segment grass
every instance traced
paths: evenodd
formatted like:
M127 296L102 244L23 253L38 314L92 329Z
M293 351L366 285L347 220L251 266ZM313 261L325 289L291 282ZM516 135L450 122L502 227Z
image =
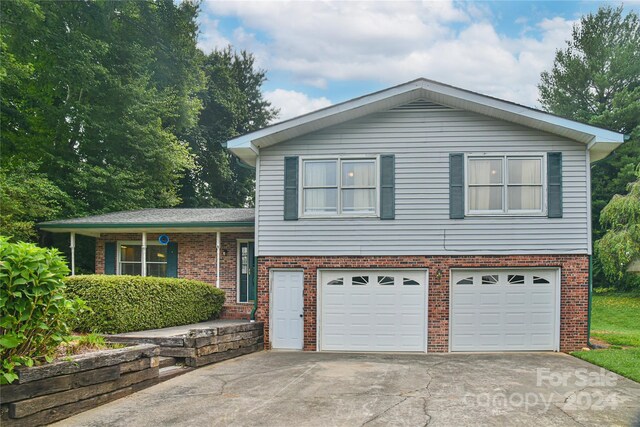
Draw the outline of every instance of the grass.
M62 358L74 355L82 354L107 349L125 347L120 344L107 343L103 336L93 333L89 334L83 335L74 335L68 343L62 343L58 348L56 358Z
M601 342L609 346L608 348L574 352L573 355L589 362L603 367L640 383L640 291L623 293L611 291L594 293L592 310L591 333L592 341Z

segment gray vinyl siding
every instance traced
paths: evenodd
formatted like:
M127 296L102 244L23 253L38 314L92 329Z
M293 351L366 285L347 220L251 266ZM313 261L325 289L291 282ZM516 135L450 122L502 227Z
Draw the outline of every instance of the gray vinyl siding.
M589 253L587 159L586 145L560 137L466 111L441 108L425 102L371 115L260 150L259 164L257 224L258 256L281 255L399 255ZM537 153L561 150L563 157L564 218L551 219L546 217L468 217L456 220L449 219L449 153ZM300 219L296 221L283 221L284 156L379 155L395 153L396 171L396 196L395 219L386 221L371 218L355 219Z

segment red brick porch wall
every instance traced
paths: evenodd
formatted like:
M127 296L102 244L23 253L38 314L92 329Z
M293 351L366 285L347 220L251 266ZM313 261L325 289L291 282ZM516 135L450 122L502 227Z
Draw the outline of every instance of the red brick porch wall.
M178 244L178 277L198 280L215 285L216 279L216 233L169 233L170 239ZM220 268L220 288L226 292L226 300L221 317L228 319L248 319L254 304L248 303L237 303L237 261L238 239L253 239L253 233L223 233L221 235ZM96 241L96 249L95 268L96 274L104 274L105 268L104 252L105 242L126 241L141 241L141 233L120 233L118 234L102 234ZM160 233L148 233L146 238L149 242L157 240Z
M258 303L257 320L265 322L265 348L270 347L269 330L269 269L280 268L304 269L304 350L311 351L316 350L317 289L317 269L328 268L429 268L428 308L428 352L447 352L449 335L449 273L451 268L491 268L508 267L512 268L543 267L561 268L561 299L560 350L567 352L587 346L588 298L588 255L518 255L516 256L399 256L303 257L259 257L258 262Z

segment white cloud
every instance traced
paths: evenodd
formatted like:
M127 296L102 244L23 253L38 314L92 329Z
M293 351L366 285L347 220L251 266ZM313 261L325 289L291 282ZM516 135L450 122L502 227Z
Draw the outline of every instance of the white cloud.
M570 37L572 22L561 18L546 19L537 23L527 22L528 28L517 37L507 37L498 33L492 22L491 12L481 4L446 1L401 2L255 2L212 1L203 3L203 16L234 16L241 24L228 36L235 47L253 52L260 67L292 76L290 83L325 88L333 81L346 82L364 80L391 85L421 77L425 77L532 106L537 104L537 85L541 71L551 67L555 50L564 46L564 41ZM295 110L294 105L312 105L312 99L299 99L300 92L284 91L278 95L282 101L283 115ZM217 20L201 20L203 35L212 26L213 35L218 34Z
M210 52L217 48L223 48L232 43L218 31L219 19L212 19L208 14L201 13L199 17L200 31L198 39L198 47L206 52Z
M325 97L315 98L311 98L304 93L291 90L276 89L264 93L265 98L275 107L279 109L280 113L276 121L281 121L323 108L331 105L331 101Z

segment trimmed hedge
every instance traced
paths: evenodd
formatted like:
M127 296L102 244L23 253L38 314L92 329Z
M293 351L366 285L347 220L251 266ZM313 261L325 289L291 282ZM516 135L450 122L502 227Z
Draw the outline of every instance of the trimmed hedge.
M219 315L225 300L225 292L201 281L183 279L131 276L85 275L65 278L67 286L66 292L69 297L78 297L84 300L93 312L85 313L79 316L72 326L78 331L106 333L119 333L189 324L212 319Z

